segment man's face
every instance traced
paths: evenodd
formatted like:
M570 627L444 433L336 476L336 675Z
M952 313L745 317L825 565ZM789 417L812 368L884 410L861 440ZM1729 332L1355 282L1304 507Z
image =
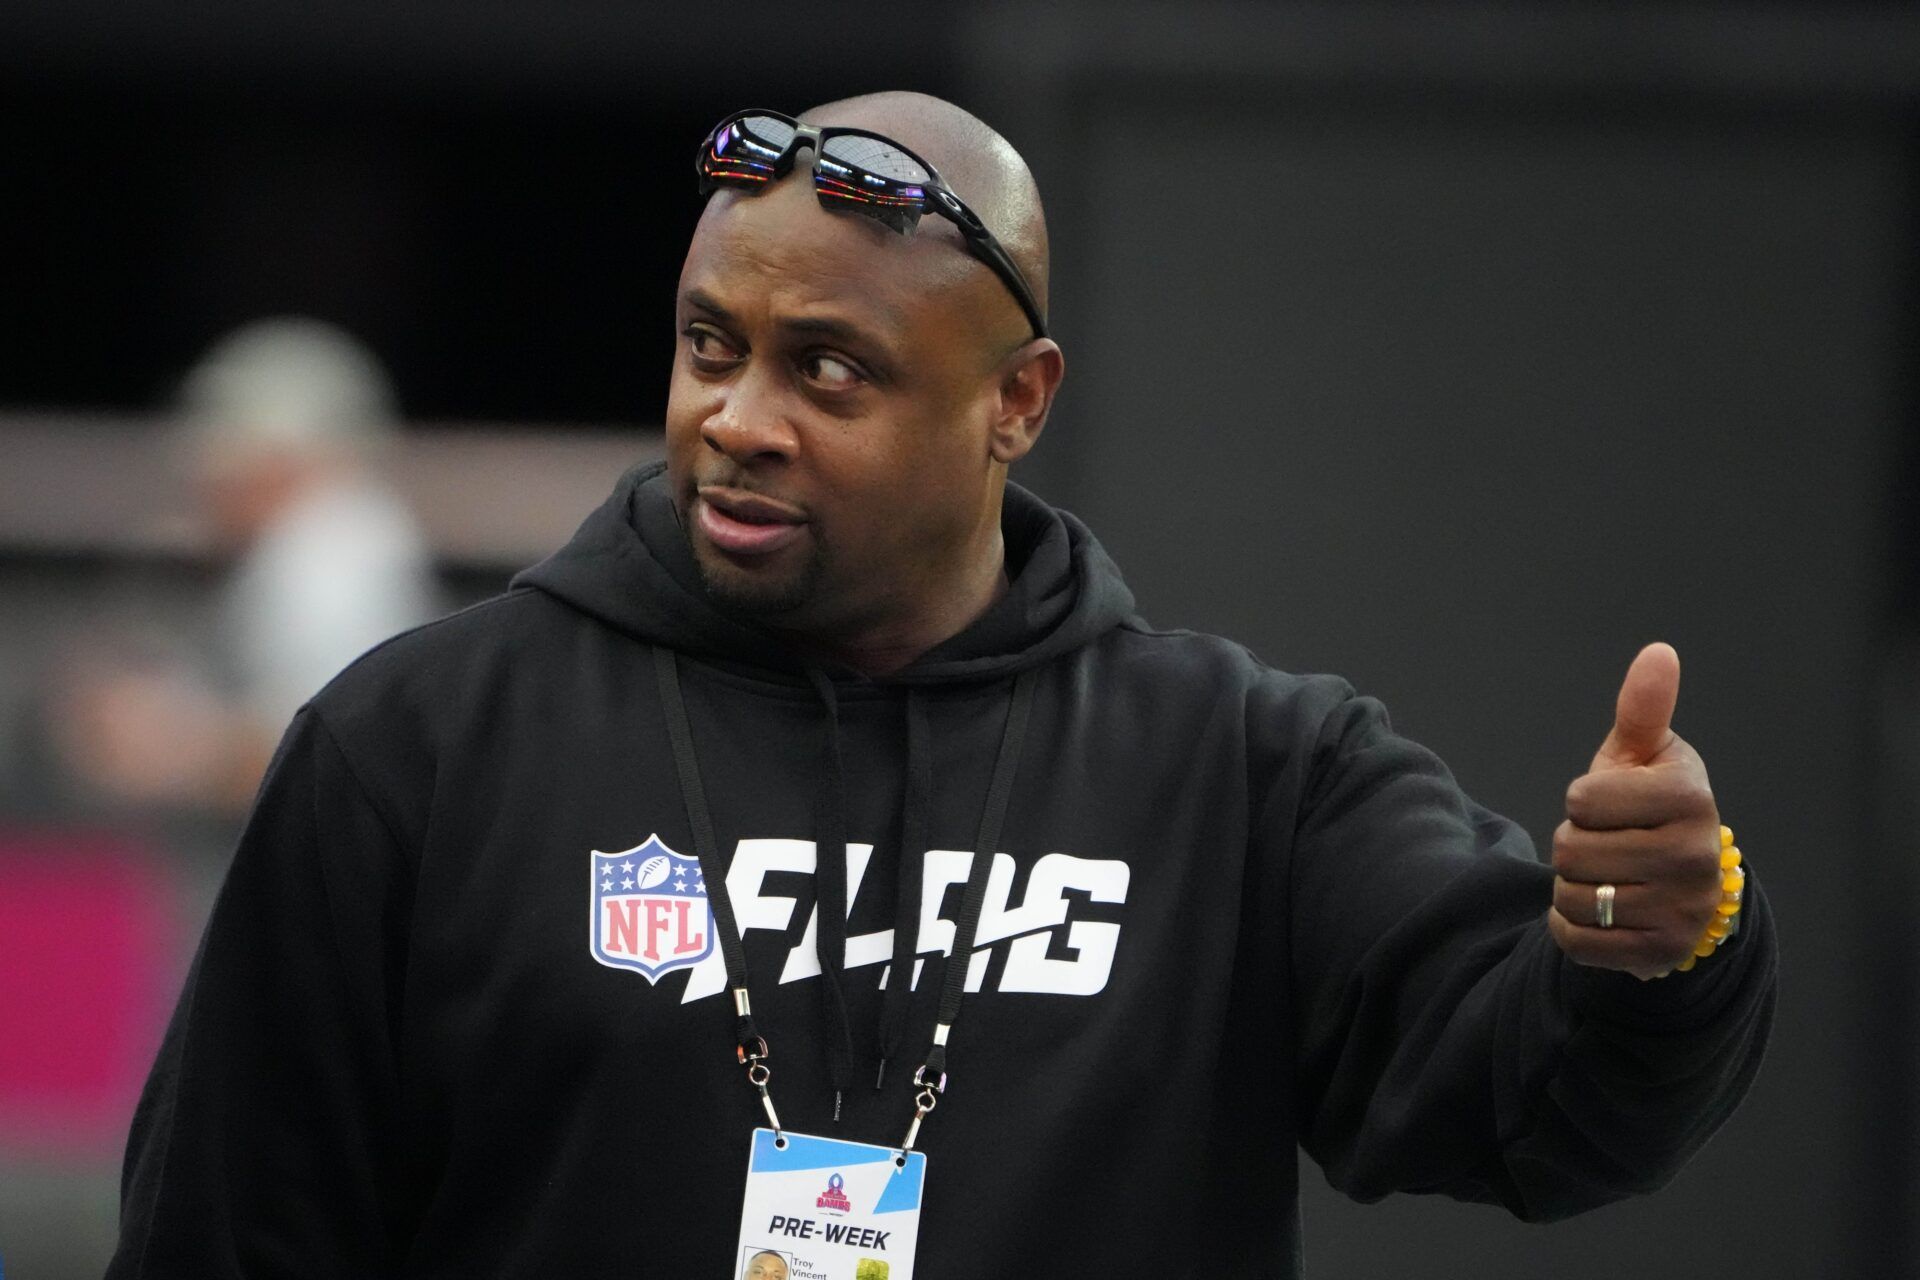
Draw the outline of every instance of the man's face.
M677 300L679 340L667 412L668 469L675 499L708 589L721 601L778 627L830 637L855 633L922 608L950 586L997 518L998 478L987 442L997 395L994 359L1019 341L1018 316L998 282L928 220L908 238L861 217L820 209L802 163L794 174L760 195L719 192L702 218L685 262Z
M744 1280L788 1280L788 1269L785 1261L776 1254L762 1253L751 1259L744 1276Z

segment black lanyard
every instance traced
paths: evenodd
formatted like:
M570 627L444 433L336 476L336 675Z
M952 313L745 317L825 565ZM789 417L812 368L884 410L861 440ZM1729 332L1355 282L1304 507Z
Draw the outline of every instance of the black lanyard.
M924 1117L932 1111L947 1085L946 1057L952 1031L959 1015L992 865L998 851L1033 700L1033 669L1017 674L978 830L927 1056L913 1076L916 1109L898 1159L911 1150ZM656 673L689 825L705 879L735 1010L736 1057L754 1085L776 1133L782 1130L768 1090L770 1048L753 1021L745 952L726 882L730 861L723 865L693 746L692 732L679 680L677 655L666 647L654 647ZM890 973L888 981L912 983L911 971ZM902 849L902 858L925 852ZM840 962L842 957L823 958L822 964Z

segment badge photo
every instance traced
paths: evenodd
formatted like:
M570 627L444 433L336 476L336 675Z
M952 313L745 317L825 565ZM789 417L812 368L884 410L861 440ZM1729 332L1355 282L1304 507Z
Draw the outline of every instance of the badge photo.
M788 1255L770 1248L755 1250L751 1245L742 1250L746 1255L740 1274L741 1280L791 1280L791 1261Z

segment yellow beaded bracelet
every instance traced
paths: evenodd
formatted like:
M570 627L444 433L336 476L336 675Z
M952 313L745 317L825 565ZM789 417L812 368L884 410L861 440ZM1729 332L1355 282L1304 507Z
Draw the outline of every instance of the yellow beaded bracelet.
M1741 851L1734 844L1734 832L1723 824L1719 829L1722 900L1716 907L1716 918L1706 929L1696 944L1693 953L1677 966L1674 972L1687 972L1694 968L1698 960L1712 954L1720 944L1737 932L1745 879Z

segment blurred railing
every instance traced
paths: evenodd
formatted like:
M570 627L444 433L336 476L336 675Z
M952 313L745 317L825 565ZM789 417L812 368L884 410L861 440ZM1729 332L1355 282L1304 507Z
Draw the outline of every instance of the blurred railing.
M627 467L662 456L662 439L658 429L480 424L418 424L398 437L382 469L421 522L438 561L452 569L503 570L527 565L561 545ZM210 552L210 536L195 508L168 419L56 414L0 413L0 556L90 556L198 560Z

